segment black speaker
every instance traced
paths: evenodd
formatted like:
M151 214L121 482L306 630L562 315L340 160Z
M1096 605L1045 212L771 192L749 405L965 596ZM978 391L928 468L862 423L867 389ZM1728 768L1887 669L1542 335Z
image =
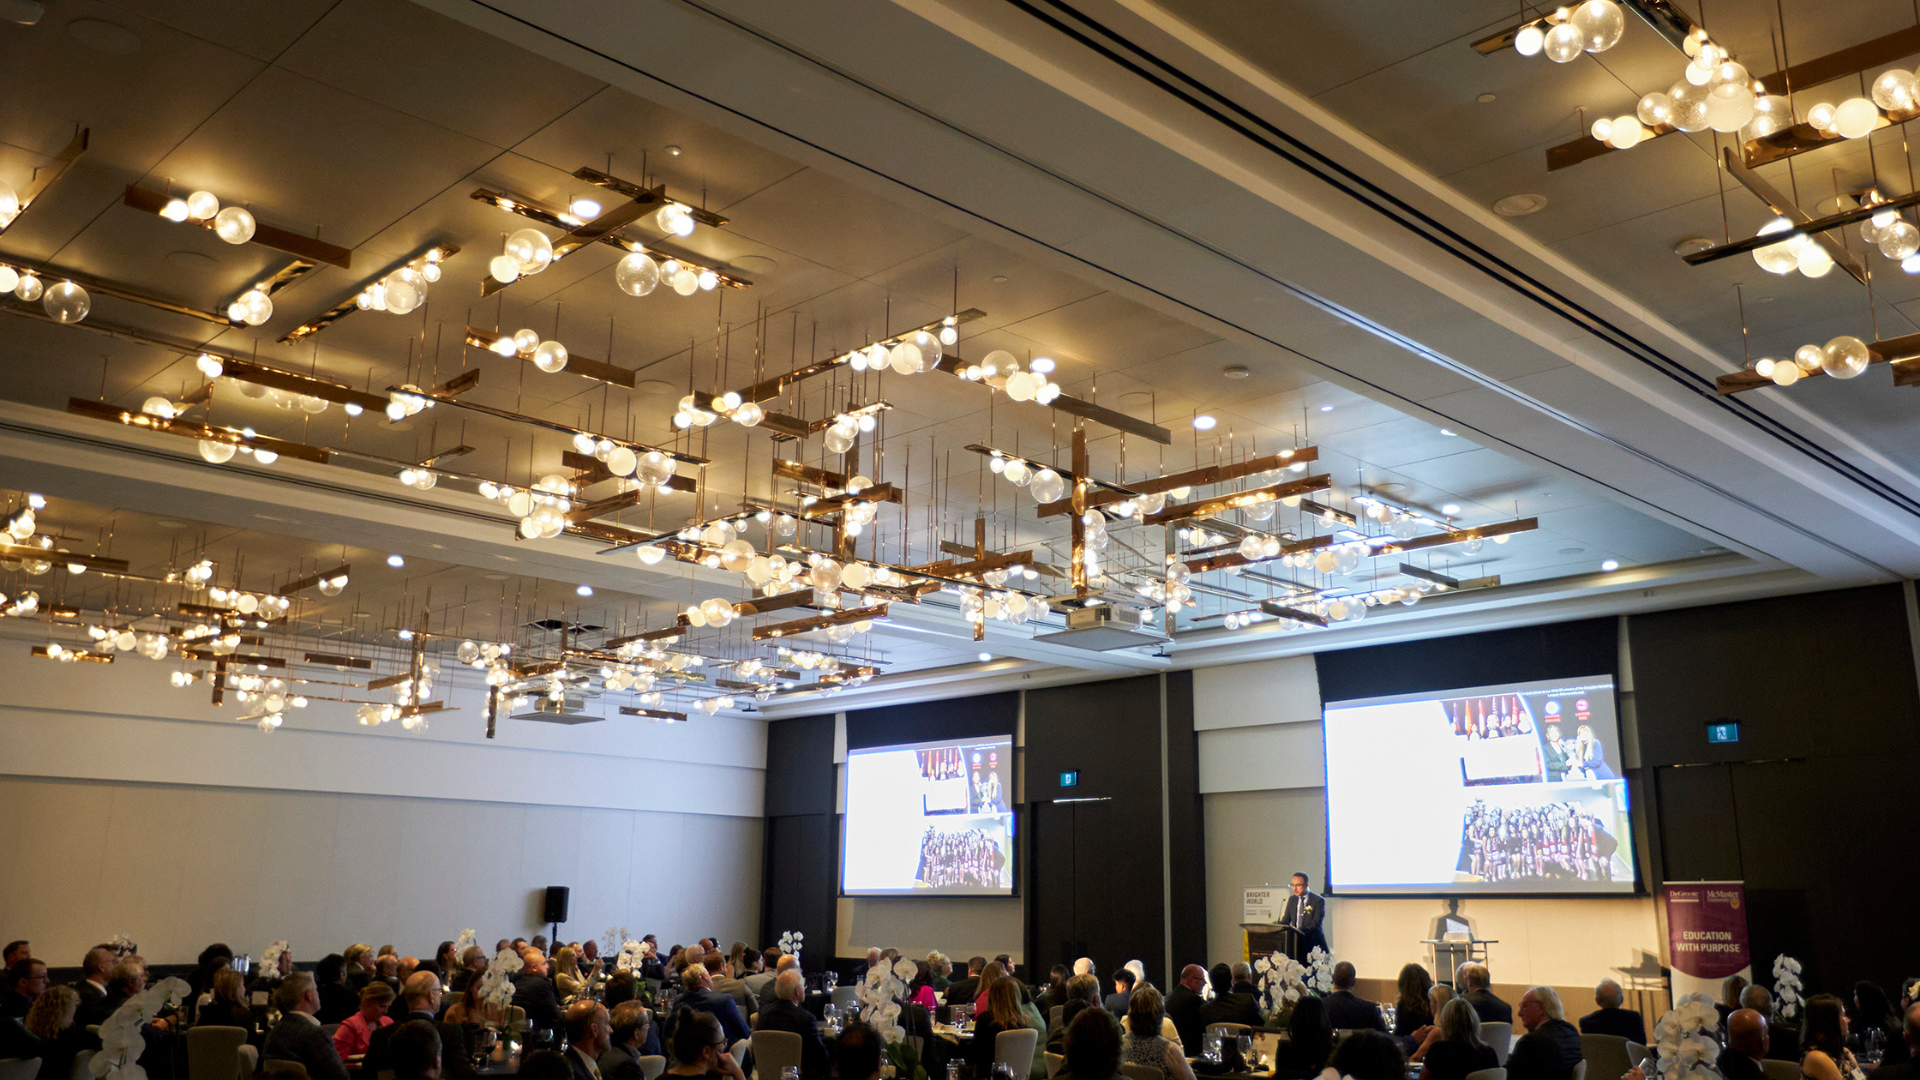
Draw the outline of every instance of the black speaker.
M567 922L570 888L563 886L548 886L545 891L543 914L542 921L550 924Z

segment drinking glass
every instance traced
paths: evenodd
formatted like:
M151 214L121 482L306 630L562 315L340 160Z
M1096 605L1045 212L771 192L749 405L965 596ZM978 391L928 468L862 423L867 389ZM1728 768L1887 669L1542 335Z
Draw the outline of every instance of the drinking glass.
M1236 1045L1243 1063L1243 1067L1251 1070L1253 1062L1253 1037L1249 1034L1242 1034L1237 1036Z
M947 1080L960 1080L961 1072L961 1063L957 1060L949 1062L947 1066Z
M788 1065L781 1068L781 1080L800 1080L800 1070L798 1066Z
M1209 1063L1217 1065L1221 1063L1222 1041L1222 1034L1215 1032L1205 1034L1203 1041L1203 1055Z

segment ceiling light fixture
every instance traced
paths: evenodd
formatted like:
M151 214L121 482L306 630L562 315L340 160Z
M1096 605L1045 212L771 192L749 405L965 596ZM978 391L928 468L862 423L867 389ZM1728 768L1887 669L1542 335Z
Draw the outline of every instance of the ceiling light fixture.
M182 200L165 193L129 185L123 199L125 205L175 221L208 228L230 244L256 243L304 259L347 269L351 266L351 250L258 222L249 210L238 206L219 207L219 199L208 192L199 191ZM212 210L212 214L194 214L195 209Z
M1610 572L1618 570L1620 565L1617 560L1609 559L1601 562L1601 570L1604 572Z
M1198 431L1208 431L1214 429L1217 424L1217 419L1209 414L1196 414L1192 421L1192 427Z
M390 554L386 560L388 566L394 568L402 568L406 565L404 557L399 554Z
M594 590L590 585L582 584L577 586L575 591L578 596L585 597L590 597L594 595Z

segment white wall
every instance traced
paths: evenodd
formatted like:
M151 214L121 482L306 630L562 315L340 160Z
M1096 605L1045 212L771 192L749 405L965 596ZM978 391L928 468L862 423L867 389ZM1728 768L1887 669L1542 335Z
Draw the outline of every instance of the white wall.
M58 663L29 657L24 641L0 640L0 856L0 937L31 939L38 954L73 965L90 945L125 931L155 963L187 962L213 940L256 955L274 938L288 939L303 962L363 940L417 955L471 927L485 943L540 930L537 891L552 883L573 888L565 938L599 938L612 926L675 940L753 938L759 919L765 731L761 722L702 717L671 726L630 719L566 726L502 720L498 740L484 739L484 710L476 686L451 688L454 710L438 714L426 733L358 726L347 704L316 702L269 735L235 722L237 707L211 708L204 685L177 691L166 680L172 665L124 655L112 665Z

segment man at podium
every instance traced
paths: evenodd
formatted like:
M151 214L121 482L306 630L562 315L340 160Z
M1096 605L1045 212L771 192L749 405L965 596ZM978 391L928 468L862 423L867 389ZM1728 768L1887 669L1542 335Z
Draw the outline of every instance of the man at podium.
M1294 959L1303 962L1315 946L1326 950L1326 941L1322 928L1325 912L1324 899L1308 889L1309 880L1306 874L1297 872L1291 878L1291 892L1278 923L1293 929Z

